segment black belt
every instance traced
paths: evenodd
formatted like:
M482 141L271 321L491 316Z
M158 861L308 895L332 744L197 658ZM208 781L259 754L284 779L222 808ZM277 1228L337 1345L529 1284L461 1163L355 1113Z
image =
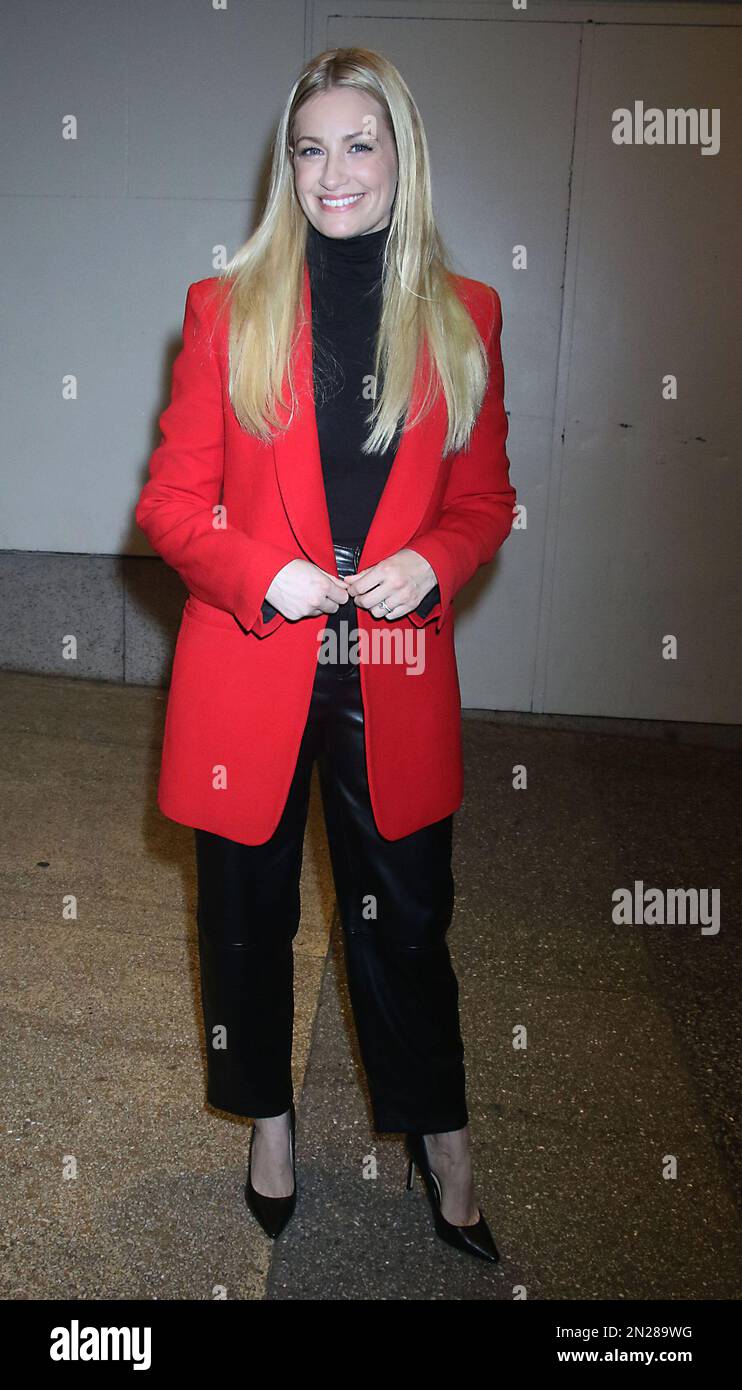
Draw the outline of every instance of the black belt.
M357 571L364 542L360 542L352 541L343 541L333 542L337 568L339 577L355 573Z
M364 541L333 541L337 572L340 577L356 574ZM326 615L325 627L339 634L341 627L346 627L349 633L357 629L357 610L353 600L349 597L346 602L340 605L337 612ZM358 678L359 666L357 662L349 662L340 658L335 664L325 669L332 671L337 679L345 681L353 677Z

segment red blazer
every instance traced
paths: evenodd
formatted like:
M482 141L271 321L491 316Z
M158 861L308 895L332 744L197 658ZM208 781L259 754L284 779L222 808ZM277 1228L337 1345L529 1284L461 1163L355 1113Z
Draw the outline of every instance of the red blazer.
M214 277L193 283L187 292L182 347L173 367L171 400L158 421L162 436L149 461L149 475L136 506L136 521L156 551L178 572L188 589L172 666L157 804L167 818L248 844L263 844L274 832L284 810L307 717L326 614L291 622L279 613L266 622L260 609L273 577L292 559L306 558L337 575L323 480L313 399L310 282L305 262L303 300L306 319L292 363L300 406L289 429L266 445L240 428L227 394L227 315L215 326ZM455 283L487 346L490 373L486 394L467 450L441 458L447 423L444 397L412 431L404 431L360 559L359 570L410 546L428 559L435 572L442 597L425 619L413 613L391 623L355 607L358 629L424 627L424 670L416 675L398 661L360 662L369 790L377 827L384 838L396 840L457 810L463 798L460 694L454 642L453 598L480 566L490 561L511 530L516 495L510 483L500 341L502 318L498 292L484 283L458 276ZM417 376L413 412L419 402Z

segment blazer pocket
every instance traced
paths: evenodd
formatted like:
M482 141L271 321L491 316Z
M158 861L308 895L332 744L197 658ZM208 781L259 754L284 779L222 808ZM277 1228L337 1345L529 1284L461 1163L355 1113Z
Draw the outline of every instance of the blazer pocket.
M213 627L229 630L240 633L241 629L235 617L226 611L206 603L189 593L184 610L185 614L190 618Z

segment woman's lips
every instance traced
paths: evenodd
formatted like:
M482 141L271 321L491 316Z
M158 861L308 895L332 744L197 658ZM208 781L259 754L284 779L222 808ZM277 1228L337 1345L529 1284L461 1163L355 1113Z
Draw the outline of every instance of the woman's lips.
M324 201L322 195L319 195L318 200L324 212L330 213L345 212L357 206L365 195L364 192L356 195L348 195L352 198L351 202L343 203L338 206L332 206Z

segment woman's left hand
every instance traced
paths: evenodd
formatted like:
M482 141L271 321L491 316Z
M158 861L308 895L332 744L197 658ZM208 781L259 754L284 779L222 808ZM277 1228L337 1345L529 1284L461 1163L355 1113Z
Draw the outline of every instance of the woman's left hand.
M405 548L374 565L346 577L348 592L358 607L366 609L375 617L392 620L400 618L417 608L424 598L437 583L437 577L430 563L413 549ZM386 607L381 606L386 599Z

